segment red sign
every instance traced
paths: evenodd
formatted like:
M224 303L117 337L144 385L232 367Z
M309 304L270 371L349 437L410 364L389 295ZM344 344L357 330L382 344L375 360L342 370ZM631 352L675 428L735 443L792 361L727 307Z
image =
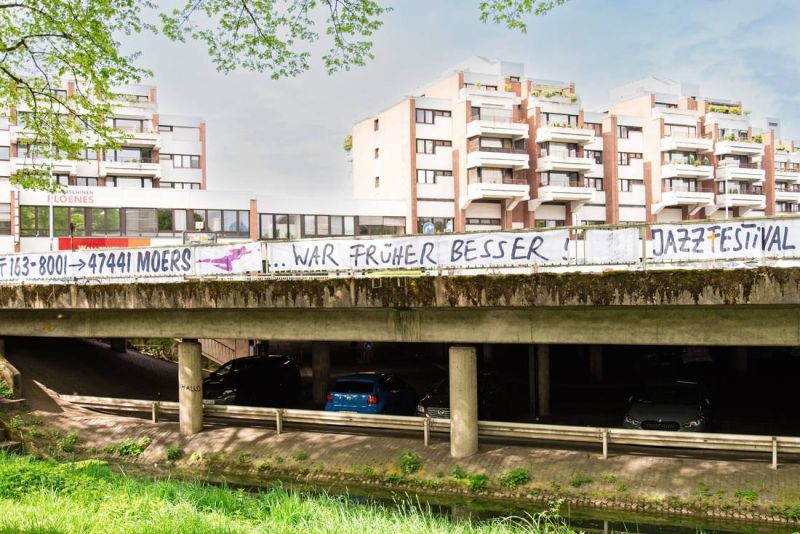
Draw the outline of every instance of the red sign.
M73 246L75 250L86 249L118 248L139 247L145 247L150 246L150 238L101 237L77 237L73 238L67 237L58 237L58 250L72 250Z

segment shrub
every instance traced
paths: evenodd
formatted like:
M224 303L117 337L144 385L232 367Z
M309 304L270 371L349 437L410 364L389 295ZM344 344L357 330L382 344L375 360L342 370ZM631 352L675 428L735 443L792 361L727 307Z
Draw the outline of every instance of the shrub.
M343 142L343 147L346 152L350 152L352 149L353 144L352 135L346 135Z
M168 461L176 461L182 458L184 453L177 445L170 445L166 450L165 456Z
M295 461L300 462L304 461L308 459L308 456L306 452L302 451L297 451L292 457Z
M416 453L408 451L401 451L399 454L397 459L401 472L405 474L411 474L419 470L421 466L421 461L419 455Z
M758 492L751 490L746 491L739 491L735 492L734 496L739 499L744 500L750 503L754 503L758 498Z
M499 477L498 481L501 486L511 489L514 489L525 484L530 481L530 476L527 470L523 468L516 468L505 472Z
M251 455L246 453L242 453L238 455L236 459L236 463L240 464L245 465L252 463L253 459Z
M584 475L580 474L574 474L570 480L570 484L572 487L579 488L584 485L593 483L592 479Z
M0 398L9 399L13 399L14 397L13 390L9 386L4 380L0 379Z
M56 445L59 450L66 453L70 453L74 451L78 439L78 435L76 431L71 431L64 437L57 440Z
M627 489L624 483L618 483L616 487L616 490L619 492L625 492Z
M457 479L461 479L466 478L467 474L460 466L456 465L454 465L451 469L450 473L452 478Z
M465 481L467 486L470 491L475 492L482 491L486 486L488 482L488 477L484 474L478 474L476 475L467 475Z
M603 475L603 479L606 483L613 484L617 482L617 478L616 476L611 474Z
M711 493L709 488L705 483L701 482L700 482L697 487L696 493L698 497L705 498L710 497Z
M115 454L119 456L128 456L135 457L141 455L151 442L150 438L145 436L136 440L128 438L116 445L110 445L105 448L105 452L111 454Z

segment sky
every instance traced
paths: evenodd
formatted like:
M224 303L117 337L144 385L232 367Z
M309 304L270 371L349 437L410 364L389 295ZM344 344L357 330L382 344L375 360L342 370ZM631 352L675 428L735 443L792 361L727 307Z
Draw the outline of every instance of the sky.
M652 75L700 85L702 95L742 101L753 117L780 117L782 138L800 138L800 58L797 41L800 0L573 0L544 17L529 16L527 34L479 21L479 0L380 0L394 9L384 17L384 25L373 38L375 57L362 67L328 76L319 60L312 62L312 70L293 79L271 80L268 75L243 72L218 74L200 43L178 44L154 35L139 35L125 41L126 48L142 51L138 64L155 72L151 83L158 85L159 113L201 116L207 122L208 184L210 189L250 191L281 196L327 195L333 198L350 194L350 165L341 143L354 124L410 94L426 83L437 79L452 66L473 55L525 63L528 77L573 81L586 109L602 110L612 87Z

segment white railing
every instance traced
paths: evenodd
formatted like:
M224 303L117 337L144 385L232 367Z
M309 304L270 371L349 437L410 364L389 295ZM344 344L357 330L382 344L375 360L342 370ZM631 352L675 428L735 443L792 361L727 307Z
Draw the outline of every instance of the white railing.
M800 437L657 431L594 427L550 425L489 421L478 421L478 437L571 443L595 443L601 448L603 459L608 458L609 445L615 445L706 450L725 452L771 453L772 467L777 468L779 453L800 455ZM445 419L409 416L393 416L305 410L204 404L204 415L211 418L234 421L259 421L273 423L278 433L283 432L285 425L297 424L402 431L422 434L425 445L429 444L431 432L449 433L451 420ZM141 413L150 413L153 421L157 422L161 414L177 415L179 403L142 400L68 395L60 395L63 400L79 406L101 411Z

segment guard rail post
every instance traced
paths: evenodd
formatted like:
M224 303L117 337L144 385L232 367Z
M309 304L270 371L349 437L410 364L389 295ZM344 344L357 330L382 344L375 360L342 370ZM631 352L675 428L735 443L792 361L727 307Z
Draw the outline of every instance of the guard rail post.
M282 432L283 428L283 410L277 408L276 413L276 433L280 436Z
M430 418L426 415L423 420L423 428L424 446L427 447L429 446L430 438Z
M777 437L772 437L772 461L771 468L777 471L778 467L778 446Z
M153 401L152 406L151 419L153 423L158 423L159 421L159 402L157 401Z
M608 433L609 435L608 429L602 429L602 459L607 461L608 457Z

